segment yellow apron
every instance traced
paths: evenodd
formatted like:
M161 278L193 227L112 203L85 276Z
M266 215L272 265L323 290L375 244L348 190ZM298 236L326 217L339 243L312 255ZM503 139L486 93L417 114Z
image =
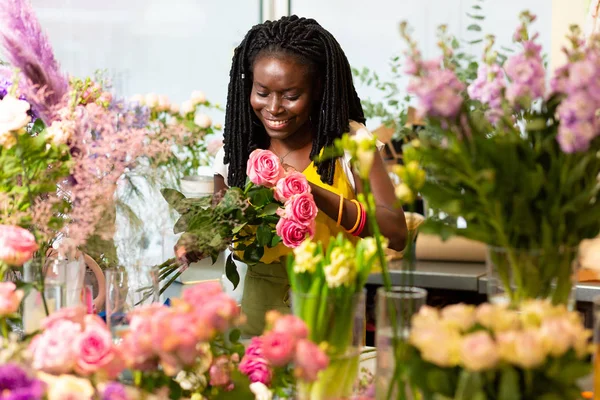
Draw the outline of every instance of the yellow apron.
M289 284L286 270L283 264L286 256L293 251L281 243L272 248L265 248L265 252L259 264L249 266L244 285L242 304L242 312L247 316L247 322L243 329L244 336L254 336L261 335L265 326L265 316L266 312L273 309L285 313L290 313ZM322 182L313 163L308 166L303 172L309 182L349 199L355 199L354 191L340 164L339 158L336 165L333 184L329 185ZM335 237L340 232L347 232L340 226L336 226L336 222L320 210L316 218L315 241L321 241L326 248L331 236ZM352 239L358 239L353 236L347 235Z

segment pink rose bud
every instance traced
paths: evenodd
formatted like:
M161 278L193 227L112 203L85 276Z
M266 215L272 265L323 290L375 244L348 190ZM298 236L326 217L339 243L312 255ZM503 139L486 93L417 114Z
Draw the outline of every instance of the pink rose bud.
M312 381L316 380L318 373L329 365L329 360L326 354L315 344L309 340L303 339L298 342L296 348L295 361L298 377L303 380L308 381Z
M284 333L280 332L269 332L263 336L263 342L262 351L264 358L274 366L281 367L291 362L294 357L294 352L296 344L296 341L293 335L289 332Z
M287 174L284 178L279 180L276 185L274 194L274 198L278 201L284 203L290 198L295 195L306 193L310 193L311 189L305 176L301 173L294 171Z
M28 231L17 226L4 225L0 225L0 261L13 266L20 266L31 259L38 246L35 241L35 237Z
M278 157L273 153L267 150L256 149L251 153L248 161L246 173L252 183L270 188L275 186L279 179L284 178L285 172Z
M282 333L289 332L297 339L306 339L308 336L308 329L304 321L296 316L290 315L285 315L277 319L275 323L274 322L273 332L280 332Z
M276 226L276 234L282 238L283 245L290 248L295 248L301 245L307 237L311 238L314 236L315 228L315 224L314 219L310 225L306 226L287 218L280 218Z
M17 312L22 299L24 295L24 291L16 289L16 285L12 282L0 282L0 317L4 317Z

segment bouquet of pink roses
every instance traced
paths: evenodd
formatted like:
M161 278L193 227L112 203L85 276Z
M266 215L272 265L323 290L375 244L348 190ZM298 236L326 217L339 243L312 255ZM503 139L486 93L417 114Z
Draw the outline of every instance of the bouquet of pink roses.
M238 257L247 263L258 263L265 253L265 249L277 246L296 248L308 237L313 238L315 230L315 220L318 210L311 193L311 188L303 174L296 171L286 171L281 164L279 158L270 151L257 149L251 153L247 168L248 182L243 189L235 187L229 188L215 199L211 196L195 199L186 197L173 189L163 189L162 193L167 202L181 215L174 228L174 233L183 233L177 245L177 254L180 261L170 260L161 265L161 278L165 278L179 268L180 271L167 283L167 287L181 272L180 263L186 265L190 262L211 256L214 262L220 252L232 246L235 250L226 261L226 274L235 287L240 281L233 258Z

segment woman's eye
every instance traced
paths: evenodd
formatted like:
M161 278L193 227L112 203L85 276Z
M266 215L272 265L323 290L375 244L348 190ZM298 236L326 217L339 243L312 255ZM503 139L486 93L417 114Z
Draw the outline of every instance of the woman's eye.
M256 92L256 94L260 97L268 97L268 93L266 93Z
M301 96L286 96L285 99L287 100L292 101L299 100L297 99Z

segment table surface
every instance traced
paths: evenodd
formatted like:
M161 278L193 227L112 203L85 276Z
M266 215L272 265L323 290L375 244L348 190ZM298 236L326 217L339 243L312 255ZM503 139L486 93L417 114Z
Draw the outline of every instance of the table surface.
M415 266L413 284L418 287L437 289L459 290L466 291L475 291L482 294L487 292L487 284L485 263L481 262L459 262L418 260ZM591 302L593 298L600 295L600 283L590 282L585 282L577 284L576 296L576 300L582 302ZM406 272L400 270L401 260L396 260L390 264L390 274L393 285L398 285L407 284ZM369 275L368 283L373 284L383 284L382 274L378 273Z

